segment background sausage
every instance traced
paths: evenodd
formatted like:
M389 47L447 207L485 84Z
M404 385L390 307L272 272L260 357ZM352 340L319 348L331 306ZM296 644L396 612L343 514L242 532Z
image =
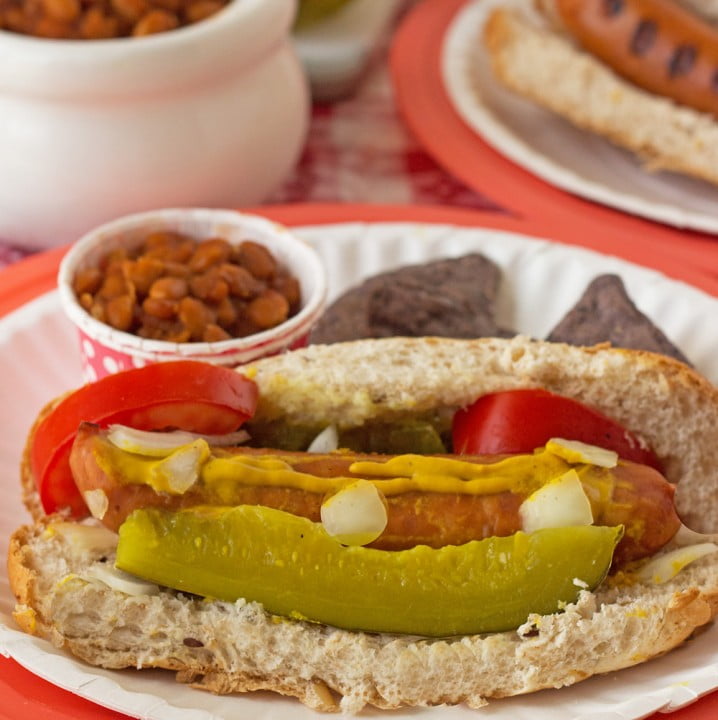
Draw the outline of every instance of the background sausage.
M555 0L557 9L565 26L581 45L618 73L644 89L669 98L700 111L709 112L718 118L718 30L672 0Z

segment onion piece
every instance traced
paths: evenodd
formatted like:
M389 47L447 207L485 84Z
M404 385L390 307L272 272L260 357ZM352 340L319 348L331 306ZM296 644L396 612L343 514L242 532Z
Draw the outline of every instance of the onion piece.
M592 464L600 467L611 468L616 467L618 460L618 454L614 451L603 448L578 441L559 438L551 438L546 445L546 450L570 463L579 463Z
M124 594L133 596L154 595L159 594L159 586L153 583L148 582L106 563L96 563L89 567L85 573L86 578L99 581L112 589Z
M325 453L337 451L339 443L338 432L336 426L332 424L328 426L316 436L307 448L307 452L314 453Z
M96 489L88 490L83 493L84 500L92 516L99 520L103 519L109 507L109 500L107 495L103 489L98 488Z
M519 513L522 521L522 529L526 532L531 532L545 528L563 527L589 525L593 524L593 518L591 506L576 471L571 469L559 477L547 483L523 501L519 509Z
M718 551L718 546L714 543L702 543L676 549L652 559L636 571L635 576L642 581L653 584L662 584L673 578L684 568L689 564L705 556Z
M102 554L114 551L117 546L119 538L118 534L99 524L84 524L73 522L58 522L48 527L48 532L57 532L76 552L96 552Z
M130 453L156 457L166 457L180 447L189 444L198 439L204 440L210 445L219 447L224 446L236 445L246 442L249 438L249 434L244 430L222 435L205 435L178 430L166 432L144 431L117 424L113 424L108 427L108 438L110 442L120 449Z
M326 532L345 545L366 545L380 536L387 524L387 511L383 495L375 485L367 480L362 479L346 486L330 497L323 503L320 510L321 520Z
M158 491L173 494L183 494L197 482L202 465L206 462L210 455L210 448L204 439L196 439L192 443L182 446L156 464L152 471L151 484Z

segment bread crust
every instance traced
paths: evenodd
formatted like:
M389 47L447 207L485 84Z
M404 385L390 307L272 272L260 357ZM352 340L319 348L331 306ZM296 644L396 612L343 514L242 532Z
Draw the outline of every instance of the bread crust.
M497 7L490 15L484 27L483 40L495 77L509 89L563 117L577 127L602 136L616 145L629 150L641 158L647 171L670 170L699 178L714 184L718 183L718 124L710 114L679 105L670 100L644 91L620 77L591 55L578 49L569 37L557 30L555 16L546 0L539 0L553 27L537 25L528 14L512 8Z
M487 700L569 685L596 674L632 666L673 649L718 614L718 557L708 555L662 586L607 583L594 593L585 592L561 614L531 618L519 631L436 640L345 631L313 623L270 617L256 602L209 602L164 589L154 596L129 597L87 578L86 569L108 551L76 547L63 532L63 518L55 515L18 530L11 540L8 562L9 579L17 600L15 619L23 630L40 635L89 663L109 668L154 667L175 671L177 680L216 693L240 693L263 689L294 697L316 710L355 713L367 705L383 708L463 703L480 708ZM710 531L718 524L718 389L679 361L650 353L605 347L581 348L517 338L509 340L452 340L428 338L396 338L319 346L262 360L239 370L257 381L261 397L253 423L262 423L281 417L292 423L333 422L348 425L433 411L453 411L489 391L522 387L542 387L596 406L645 438L668 465L670 479L678 481L687 514Z

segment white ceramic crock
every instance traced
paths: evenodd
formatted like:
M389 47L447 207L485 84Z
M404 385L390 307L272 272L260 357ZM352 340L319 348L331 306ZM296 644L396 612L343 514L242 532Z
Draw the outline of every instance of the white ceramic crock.
M222 12L200 23L154 36L95 41L64 41L40 39L0 31L0 238L27 247L50 247L72 241L96 225L128 213L168 206L232 207L253 204L265 199L289 172L298 158L308 127L309 99L306 79L292 47L289 35L297 0L232 0Z

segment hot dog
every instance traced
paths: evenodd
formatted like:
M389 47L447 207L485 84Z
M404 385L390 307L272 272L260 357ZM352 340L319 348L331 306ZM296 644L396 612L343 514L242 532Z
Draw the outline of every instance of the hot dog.
M718 183L714 154L718 141L718 74L718 28L699 14L697 2L688 7L676 0L534 0L535 12L510 0L499 0L488 14L481 35L495 78L511 90L569 120L578 127L603 136L642 158L647 168L673 170Z
M557 11L566 29L578 40L579 44L604 62L614 70L640 87L697 110L718 116L718 31L693 13L683 8L673 0L556 0Z
M641 561L627 563L604 584L600 583L622 534L635 537L643 555L655 546L640 530L657 516L656 529L675 524L675 509L665 510L673 491L655 470L623 461L598 467L600 487L607 521L621 526L553 527L434 548L424 545L394 550L342 545L303 513L314 515L319 499L305 490L324 488L315 478L360 477L395 483L399 457L389 458L358 452L308 454L288 449L221 449L202 455L205 469L189 484L167 489L142 465L171 459L108 458L105 431L85 424L75 440L72 463L85 493L102 489L108 502L104 517L113 526L129 512L117 537L104 528L53 515L17 532L12 542L8 567L17 602L15 617L24 629L49 637L86 661L110 667L163 667L178 671L178 679L218 693L265 689L295 696L316 709L356 712L367 703L380 707L470 702L573 683L592 674L622 668L671 649L712 618L718 607L715 555L707 555L675 574L687 561L670 546ZM678 514L688 524L709 531L717 513L718 390L678 361L647 353L514 340L462 341L396 338L308 348L239 369L257 385L257 403L243 426L251 439L265 436L270 425L354 428L421 417L445 426L447 417L491 392L543 388L602 411L655 452L668 480L677 484ZM457 516L454 497L434 505L442 493L417 491L411 517L423 521L440 512L439 530L428 537L438 546L442 533L479 528L481 535L497 531L494 510L509 524L516 523L515 502L527 503L545 488L516 483L517 471L505 473L510 505L477 503L479 523ZM236 457L250 465L313 474L296 495L279 482L254 482L249 491L227 482L223 469ZM391 542L426 538L408 519L408 502L396 515ZM211 505L212 477L223 502L246 501L275 503L283 507ZM475 468L477 458L427 457L418 466L449 462ZM112 579L105 567L114 561L142 578ZM569 443L556 457L581 476ZM543 461L542 452L515 455L522 467ZM450 474L440 481L448 486L468 481ZM568 592L557 605L553 591ZM603 450L587 464L595 464L609 451ZM611 652L595 654L604 642ZM205 448L200 437L189 445Z
M83 423L74 442L71 461L75 481L82 495L99 491L108 499L100 518L105 526L116 532L133 510L145 507L159 507L170 510L201 505L261 505L278 509L319 522L320 508L330 485L318 483L315 492L285 485L281 487L243 483L243 460L247 458L271 458L287 464L296 473L324 479L363 477L351 469L361 461L382 464L392 460L390 456L344 452L333 454L286 452L239 447L216 451L208 462L224 462L222 493L203 477L191 488L182 494L159 493L147 484L128 484L125 478L131 457L116 448L99 427ZM387 526L371 547L387 550L407 549L422 544L437 548L447 545L459 545L493 536L507 536L521 530L520 506L529 493L517 489L488 494L408 491L387 495ZM673 503L674 489L655 469L629 462L622 462L611 468L583 465L579 472L587 496L591 499L595 524L610 526L624 524L626 531L614 552L614 564L619 567L627 562L651 555L668 543L681 526ZM462 461L489 465L499 463L504 456L491 457L461 456ZM146 467L152 467L152 460L144 462ZM137 468L143 461L134 459ZM382 478L375 482L381 488ZM232 483L228 492L226 482Z

